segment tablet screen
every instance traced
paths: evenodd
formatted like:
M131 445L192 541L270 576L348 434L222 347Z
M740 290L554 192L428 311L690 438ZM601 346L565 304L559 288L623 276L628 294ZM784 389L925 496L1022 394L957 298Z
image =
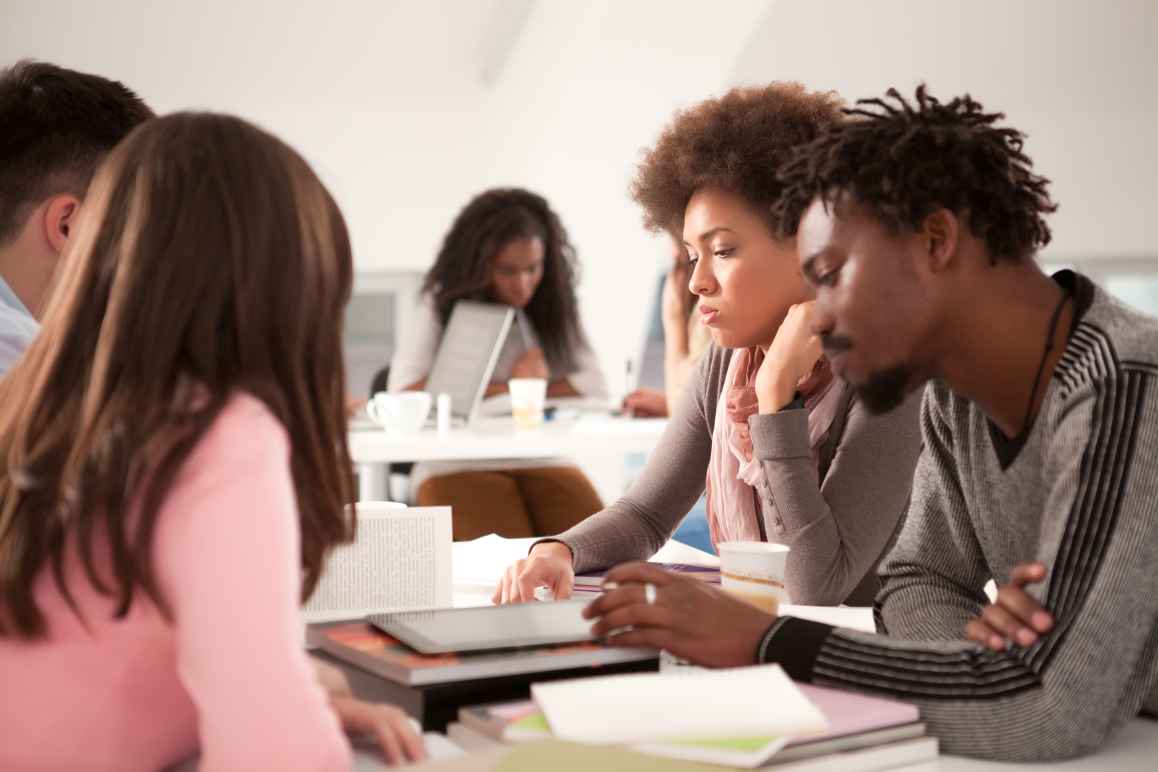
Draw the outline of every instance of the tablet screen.
M592 640L591 629L593 621L582 619L581 612L588 600L568 600L470 608L401 612L367 616L367 621L419 652L428 654L522 647Z

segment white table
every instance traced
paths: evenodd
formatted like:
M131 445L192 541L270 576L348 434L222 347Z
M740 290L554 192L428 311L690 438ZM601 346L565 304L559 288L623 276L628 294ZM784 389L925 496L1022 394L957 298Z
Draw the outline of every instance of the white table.
M1051 762L1049 766L981 761L953 756L943 756L932 762L904 767L905 772L1027 772L1044 769L1072 772L1099 772L1106 770L1152 771L1158 768L1158 721L1139 718L1129 723L1098 753L1086 758L1065 762ZM482 543L456 543L454 559L454 606L489 605L494 581L502 567L512 560L525 555L533 539L500 540L483 548ZM856 629L873 631L871 608L830 608L806 606L785 606L782 611L800 617ZM497 753L472 753L454 762L431 766L431 770L490 770L496 768ZM698 562L679 551L665 558L677 562ZM680 545L670 543L665 549L681 549ZM501 565L488 567L484 563Z
M957 757L943 756L932 762L902 767L903 772L1037 772L1041 770L1068 772L1103 772L1110 770L1117 772L1152 772L1158 765L1158 722L1139 719L1130 723L1099 752L1089 757L1066 762L1043 764L1020 764L979 761ZM505 749L499 748L473 752L452 760L435 761L413 767L413 769L434 772L496 772L502 768L501 759Z
M431 429L412 435L394 435L378 429L354 428L348 434L350 453L359 473L359 501L387 499L386 466L391 463L430 461L474 461L507 459L620 455L649 453L655 446L666 424L666 419L633 419L613 417L606 414L587 413L575 418L545 422L541 428L529 431L516 431L510 418L483 418L466 428L455 428L442 435Z
M1158 721L1143 718L1139 718L1130 722L1099 751L1088 757L1062 762L1051 762L1047 765L983 761L952 756L943 756L932 762L905 767L903 772L1028 772L1041 769L1058 770L1062 772L1102 772L1107 770L1135 772L1151 772L1158 767Z

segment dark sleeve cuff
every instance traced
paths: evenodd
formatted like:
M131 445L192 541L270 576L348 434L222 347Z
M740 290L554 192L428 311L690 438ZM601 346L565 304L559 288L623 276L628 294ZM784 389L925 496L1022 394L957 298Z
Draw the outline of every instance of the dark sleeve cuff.
M790 678L796 681L811 682L815 663L821 648L835 628L829 625L788 616L778 618L763 636L757 649L757 661L761 663L779 663Z
M788 409L769 414L754 414L749 419L749 428L755 457L764 460L776 460L786 458L811 457L808 424L808 411L804 409Z

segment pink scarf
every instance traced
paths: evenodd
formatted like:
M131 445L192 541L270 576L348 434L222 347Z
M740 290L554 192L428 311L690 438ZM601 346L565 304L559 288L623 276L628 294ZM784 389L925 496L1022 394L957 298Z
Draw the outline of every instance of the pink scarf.
M762 515L756 489L764 477L761 462L754 458L748 419L759 410L754 386L756 375L764 359L764 352L759 348L736 350L729 364L716 414L706 483L708 520L713 545L730 541L761 541L759 519ZM821 357L809 375L797 385L808 409L809 439L814 462L818 461L818 453L835 418L841 389L831 389L834 379L826 359Z

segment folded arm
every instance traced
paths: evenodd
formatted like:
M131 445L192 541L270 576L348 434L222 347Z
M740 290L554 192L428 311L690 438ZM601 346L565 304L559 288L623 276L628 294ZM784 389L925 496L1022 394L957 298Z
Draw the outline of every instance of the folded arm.
M1042 550L1036 557L1051 568L1044 599L1056 616L1055 628L1030 647L997 653L971 643L914 641L849 632L793 618L779 619L761 642L760 659L781 662L795 679L895 696L919 704L923 719L949 753L1013 760L1047 760L1077 756L1099 748L1113 730L1139 713L1158 676L1158 577L1152 555L1158 554L1158 519L1153 516L1158 487L1151 460L1158 451L1158 394L1152 377L1129 372L1073 410L1052 445L1046 468L1051 479L1046 508L1066 515L1043 518Z
M953 454L962 450L952 446L945 418L941 413L948 401L944 387L934 383L928 387L921 408L921 426L924 445L913 480L913 496L898 539L878 569L882 586L876 600L877 631L899 637L922 640L962 640L967 622L978 614L987 600L983 589L991 574L973 530Z

